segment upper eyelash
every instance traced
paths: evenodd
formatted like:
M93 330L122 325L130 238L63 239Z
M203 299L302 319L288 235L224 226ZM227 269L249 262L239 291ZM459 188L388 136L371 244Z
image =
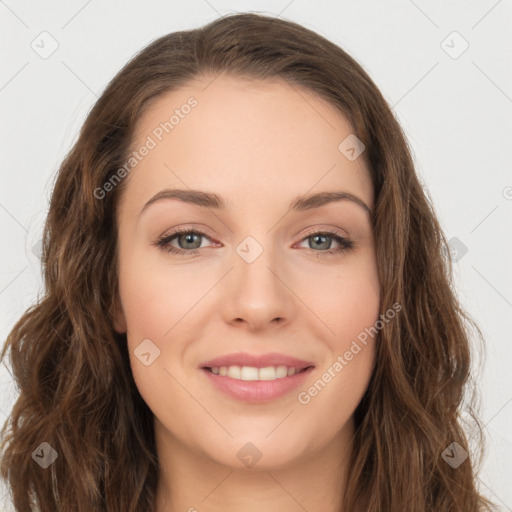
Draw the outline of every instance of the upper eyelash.
M179 249L173 246L169 245L169 242L177 236L185 234L197 234L211 241L213 240L205 233L195 229L184 228L182 229L177 229L172 233L159 238L154 245L170 253L183 255L188 254L197 254L200 249L187 250ZM351 249L355 246L354 242L345 237L341 236L335 231L326 231L318 230L316 231L309 232L301 239L301 243L305 239L315 235L326 235L339 243L341 247L324 251L313 251L313 249L308 249L319 254L332 255L336 253L341 254Z

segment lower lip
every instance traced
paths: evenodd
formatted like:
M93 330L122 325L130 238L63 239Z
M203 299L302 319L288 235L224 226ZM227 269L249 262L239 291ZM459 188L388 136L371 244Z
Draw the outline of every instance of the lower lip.
M218 389L230 396L243 401L253 403L262 403L271 401L284 396L303 383L314 367L309 367L308 369L294 375L267 381L246 381L225 376L217 375L204 368L201 369L212 383Z

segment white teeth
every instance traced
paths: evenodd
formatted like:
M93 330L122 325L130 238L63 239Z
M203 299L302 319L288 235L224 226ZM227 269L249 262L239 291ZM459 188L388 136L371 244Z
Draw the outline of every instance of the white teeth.
M258 372L259 378L259 380L273 380L276 378L276 374L275 367L269 366L271 367L268 367L260 368Z
M242 366L228 366L214 367L209 370L216 375L227 376L235 379L249 381L254 381L258 380L263 381L273 380L277 378L282 378L293 375L301 371L293 367L288 367L284 365L277 366L270 366L261 368Z
M280 378L288 376L287 375L287 367L285 366L277 366L276 369L276 378Z
M228 367L227 376L229 377L237 379L241 379L241 368L238 366L230 366Z
M249 381L250 380L258 380L258 369L254 367L242 367L241 370L241 380Z

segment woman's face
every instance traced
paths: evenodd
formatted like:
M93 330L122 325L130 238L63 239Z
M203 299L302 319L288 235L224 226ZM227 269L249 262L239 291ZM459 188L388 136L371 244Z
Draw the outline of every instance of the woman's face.
M379 313L379 286L370 214L374 199L370 176L362 157L355 159L349 143L339 146L353 131L340 112L313 94L279 80L259 82L219 76L212 83L196 81L157 100L139 121L133 149L140 155L129 175L118 210L120 311L114 323L117 331L126 332L133 375L140 394L154 414L157 440L228 466L282 466L337 446L352 433L352 415L368 385L374 362L374 339L362 344L360 335L377 321ZM349 193L360 200L343 199L329 202L311 200L294 209L296 199L320 193ZM193 200L192 190L217 196L219 205L212 199ZM235 354L231 360L209 364L213 371L204 368L210 360ZM251 359L271 353L278 359ZM171 236L180 228L194 233ZM182 189L182 200L168 191Z

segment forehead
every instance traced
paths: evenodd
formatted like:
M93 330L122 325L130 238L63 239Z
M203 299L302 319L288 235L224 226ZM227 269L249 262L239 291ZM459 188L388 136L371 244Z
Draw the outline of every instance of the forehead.
M151 140L152 148L129 174L127 195L139 203L164 187L200 189L219 193L228 199L228 206L255 200L289 202L291 197L317 191L345 189L358 196L371 208L373 203L373 191L369 172L362 157L350 162L339 149L340 143L354 132L350 124L338 109L309 90L279 79L257 80L222 75L193 80L180 88L162 95L153 102L138 121L131 149L136 151Z

